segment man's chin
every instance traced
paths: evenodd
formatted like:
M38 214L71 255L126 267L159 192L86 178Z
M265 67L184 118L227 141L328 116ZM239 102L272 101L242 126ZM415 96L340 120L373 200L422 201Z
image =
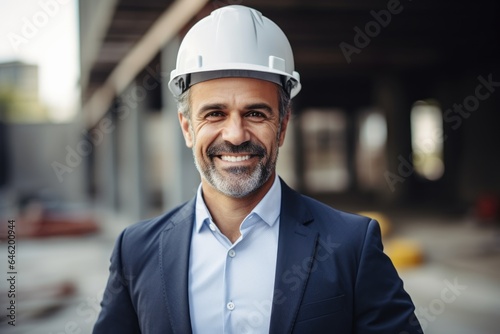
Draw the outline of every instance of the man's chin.
M246 172L242 171L235 171L233 170L223 174L219 174L211 178L212 182L209 182L212 186L220 192L230 197L237 198L242 198L254 192L259 189L262 185L260 184L259 179L254 176L250 175L246 175Z

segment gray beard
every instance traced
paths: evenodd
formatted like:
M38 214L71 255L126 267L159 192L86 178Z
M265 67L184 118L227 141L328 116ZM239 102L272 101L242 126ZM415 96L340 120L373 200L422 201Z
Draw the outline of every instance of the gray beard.
M254 192L264 185L269 179L275 169L278 155L278 149L276 152L275 156L269 159L267 163L260 161L256 168L252 170L250 167L232 167L225 170L228 175L226 176L222 175L216 168L212 158L211 162L205 169L198 161L193 148L193 156L196 167L202 177L213 187L227 196L235 198L242 198Z

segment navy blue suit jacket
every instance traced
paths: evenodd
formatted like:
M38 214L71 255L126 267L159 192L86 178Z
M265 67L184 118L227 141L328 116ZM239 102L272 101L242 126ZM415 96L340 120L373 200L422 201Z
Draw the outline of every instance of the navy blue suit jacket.
M282 182L282 196L278 252L273 305L271 316L270 333L369 333L392 334L423 333L414 314L414 306L394 268L389 258L383 253L379 226L377 222L368 218L339 211L293 191ZM190 242L195 213L193 200L159 217L133 225L125 229L117 240L111 259L110 276L103 298L101 311L94 328L94 334L109 333L163 333L191 333L191 328L188 297L188 269Z

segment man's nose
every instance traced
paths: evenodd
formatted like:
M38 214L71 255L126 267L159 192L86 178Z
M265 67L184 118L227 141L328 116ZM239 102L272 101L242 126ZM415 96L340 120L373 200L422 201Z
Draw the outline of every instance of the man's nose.
M225 121L224 128L222 132L222 139L236 146L237 146L251 139L250 138L249 133L245 126L243 118L240 116L231 116Z

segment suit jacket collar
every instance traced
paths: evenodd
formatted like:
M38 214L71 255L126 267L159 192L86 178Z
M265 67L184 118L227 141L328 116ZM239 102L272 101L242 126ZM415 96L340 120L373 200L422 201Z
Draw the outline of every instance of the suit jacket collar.
M316 232L306 226L314 219L304 204L301 195L289 188L281 179L282 192L277 264L275 278L273 308L272 306L270 333L287 333L291 332L296 318L310 271L318 237ZM192 199L171 216L160 238L160 270L164 287L164 293L173 333L188 333L192 332L189 308L188 286L189 256L191 237L195 215L195 199ZM293 269L298 266L303 270L300 275L294 273Z
M275 278L275 287L273 305L271 316L270 333L291 333L300 306L307 281L309 276L318 238L318 233L306 226L314 219L305 205L301 195L289 188L282 180L282 197L276 273ZM298 268L302 271L298 275L293 268Z
M160 237L160 271L162 278L164 296L173 333L178 333L183 334L192 332L189 308L188 285L189 259L189 254L192 230L195 216L195 199L192 199L179 209L168 221Z

